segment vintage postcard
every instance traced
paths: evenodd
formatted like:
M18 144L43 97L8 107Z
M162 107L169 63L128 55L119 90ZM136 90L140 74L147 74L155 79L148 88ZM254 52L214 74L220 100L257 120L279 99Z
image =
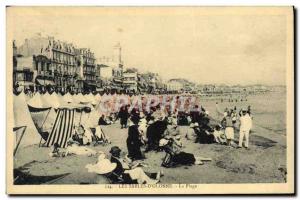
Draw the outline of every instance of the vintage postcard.
M146 194L151 194L291 194L295 193L294 120L294 11L293 6L279 7L32 7L10 6L6 8L7 24L7 178L7 194L14 194Z

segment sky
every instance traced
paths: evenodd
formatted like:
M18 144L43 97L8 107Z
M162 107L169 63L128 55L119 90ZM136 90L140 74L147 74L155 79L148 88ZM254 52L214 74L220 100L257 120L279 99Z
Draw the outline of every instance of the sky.
M285 15L250 14L240 14L216 12L207 13L200 9L184 10L176 9L158 11L154 9L142 10L134 9L129 12L125 9L104 9L103 8L66 8L62 9L56 8L50 9L32 8L12 9L8 11L8 19L11 19L12 34L18 45L24 44L24 39L32 37L39 32L43 35L53 36L58 39L74 43L77 47L86 47L95 52L96 57L110 56L114 45L120 41L122 48L122 57L125 68L135 67L143 72L147 71L156 72L165 80L172 78L185 78L200 84L227 84L232 85L239 84L243 85L252 84L285 85L286 79L286 64L287 40L286 19Z

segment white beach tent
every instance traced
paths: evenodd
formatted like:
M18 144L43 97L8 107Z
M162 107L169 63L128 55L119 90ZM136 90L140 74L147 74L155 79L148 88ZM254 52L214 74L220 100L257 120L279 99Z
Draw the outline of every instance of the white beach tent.
M90 102L89 101L85 96L85 94L84 96L81 92L79 95L78 93L78 97L80 101L80 103L86 104Z
M87 97L90 103L95 106L96 104L97 106L98 102L95 97L91 92L88 96L87 94Z
M51 108L51 106L48 102L43 100L42 96L38 91L32 98L28 100L27 105L28 103L28 106L36 108L39 108L47 110L49 108Z
M81 95L79 92L78 94L74 94L72 97L73 101L73 103L80 103L80 95Z
M101 115L101 112L98 110L100 110L98 106L95 106L95 108L93 108L92 107L91 112L87 113L85 113L82 115L82 119L81 124L83 124L85 127L94 128L97 126L98 126L98 121Z
M40 136L34 124L32 119L26 102L26 98L24 93L23 92L18 95L18 96L14 95L13 98L13 104L14 122L14 126L16 142L15 144L20 148L20 147L24 147L36 144L38 144L40 140Z
M67 103L73 103L73 98L71 94L70 93L66 93L63 97L63 101Z
M57 102L58 102L59 107L62 106L66 105L68 103L66 102L65 102L61 95L56 93L57 92L53 92L51 95L51 100Z
M41 95L41 99L43 104L56 109L57 108L61 105L61 101L57 98L53 97L55 96L51 94L51 95L48 93L44 93L46 94Z
M99 93L97 93L94 97L97 102L99 103L101 99L101 97Z

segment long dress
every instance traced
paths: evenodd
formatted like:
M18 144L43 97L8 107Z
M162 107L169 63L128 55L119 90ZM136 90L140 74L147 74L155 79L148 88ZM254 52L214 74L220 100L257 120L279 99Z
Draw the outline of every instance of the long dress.
M120 112L119 113L120 123L122 127L125 126L125 127L127 126L127 122L129 115L128 110L125 108L121 108Z
M143 159L143 156L140 148L142 145L141 139L140 138L140 134L138 129L138 125L133 125L129 127L128 132L128 137L126 143L127 141L128 157L131 158L133 160L138 160Z

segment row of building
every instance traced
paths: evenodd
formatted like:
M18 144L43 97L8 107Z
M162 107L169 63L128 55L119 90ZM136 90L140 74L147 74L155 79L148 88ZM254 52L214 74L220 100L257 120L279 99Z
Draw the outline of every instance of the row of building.
M53 39L55 37L44 37L40 34L25 40L21 46L17 46L15 42L13 42L13 78L15 85L33 90L38 89L53 88L60 91L86 92L100 90L103 86L100 73L102 67L108 67L104 64L97 62L94 52L87 48L79 48L71 43ZM113 76L121 81L122 73L119 72L122 71L123 65L121 61L121 46L119 44L114 47L114 53L120 54L111 56L112 62L109 68L113 71Z
M122 49L119 43L113 47L113 51L111 56L96 58L95 53L88 48L76 47L74 44L58 40L53 37L45 36L38 34L30 38L25 40L23 44L18 46L13 41L13 79L14 87L32 91L41 90L54 90L64 92L81 92L85 93L99 91L131 92L136 93L180 93L185 92L203 94L210 94L242 93L251 89L239 86L230 87L225 85L199 85L184 79L171 79L164 83L161 77L156 73L149 72L145 73L141 73L135 68L130 68L124 69L124 65L122 59ZM268 89L263 86L257 86L254 90L261 91L265 91Z
M156 73L146 72L148 73L141 73L136 69L124 69L122 58L122 49L119 43L113 47L113 52L111 56L106 57L104 56L96 59L95 53L89 49L76 47L74 44L58 40L53 37L46 37L38 34L30 38L26 39L22 45L18 46L13 41L13 76L14 86L27 90L29 89L33 91L40 90L51 89L64 92L72 91L77 92L112 91L134 92L145 93L161 93L174 91L179 91L180 88L176 82L171 81L165 84L162 81L161 77Z

